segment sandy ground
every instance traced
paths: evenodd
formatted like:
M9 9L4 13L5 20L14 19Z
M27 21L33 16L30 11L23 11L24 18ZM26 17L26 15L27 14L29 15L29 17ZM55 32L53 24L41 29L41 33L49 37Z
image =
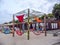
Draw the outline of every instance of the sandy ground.
M51 34L47 34L46 38L44 35L44 33L41 33L41 35L34 35L31 31L30 33L30 38L31 39L27 40L27 36L26 33L21 36L17 36L19 35L15 34L15 37L12 37L12 34L6 34L0 33L0 44L5 45L51 45L59 41L59 36L57 37L53 37L53 35Z

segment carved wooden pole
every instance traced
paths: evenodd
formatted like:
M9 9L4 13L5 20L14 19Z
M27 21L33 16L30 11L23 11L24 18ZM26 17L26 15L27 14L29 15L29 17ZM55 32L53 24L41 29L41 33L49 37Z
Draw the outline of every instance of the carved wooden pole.
M44 17L44 24L45 36L47 36L46 27L46 14Z
M14 21L15 23L14 14L13 16L13 38L14 36L14 24L15 26Z
M27 38L29 41L29 33L30 35L29 28L29 14L30 10L28 8L28 33Z

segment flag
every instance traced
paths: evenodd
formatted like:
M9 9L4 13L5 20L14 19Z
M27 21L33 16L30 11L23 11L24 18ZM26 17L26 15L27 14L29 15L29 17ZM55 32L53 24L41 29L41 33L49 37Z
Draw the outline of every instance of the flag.
M15 16L18 18L19 22L23 22L23 19L24 15L18 15L20 16Z

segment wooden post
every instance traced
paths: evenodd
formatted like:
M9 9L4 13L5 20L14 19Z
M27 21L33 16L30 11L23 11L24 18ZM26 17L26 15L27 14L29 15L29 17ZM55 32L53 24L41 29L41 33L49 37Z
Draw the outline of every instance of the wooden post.
M14 14L13 17L13 38L14 36L14 23L15 19L14 18Z
M18 25L20 25L19 28L21 33L21 23L22 25L21 21Z
M46 14L44 17L44 24L45 36L47 36L46 27Z
M29 30L29 12L30 12L28 8L28 33L27 38L29 41L29 33L30 35Z

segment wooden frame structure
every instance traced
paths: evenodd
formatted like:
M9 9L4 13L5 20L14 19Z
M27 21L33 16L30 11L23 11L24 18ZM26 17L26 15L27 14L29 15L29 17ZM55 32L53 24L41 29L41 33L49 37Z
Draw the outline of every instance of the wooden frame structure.
M28 33L27 37L28 41L30 39L30 35L29 26L29 22L30 16L29 18L30 10L28 8L28 28L27 35ZM47 36L46 29L46 16L45 14L44 21L45 25L44 28L45 32L45 36ZM14 24L15 20L14 17L14 13L13 16L13 38L14 36Z

